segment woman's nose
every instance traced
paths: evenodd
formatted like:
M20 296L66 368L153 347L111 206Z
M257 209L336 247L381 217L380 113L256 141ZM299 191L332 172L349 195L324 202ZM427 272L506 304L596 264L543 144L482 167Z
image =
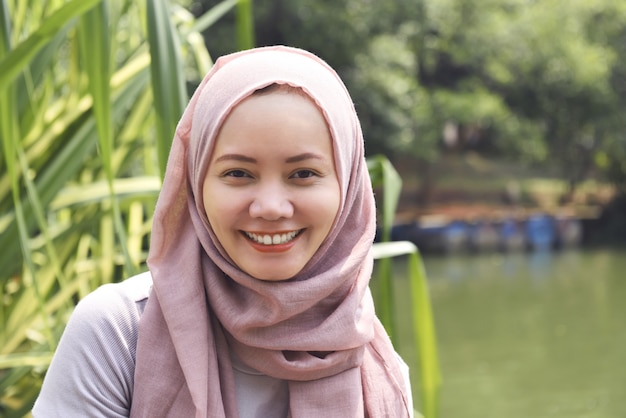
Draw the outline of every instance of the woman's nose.
M284 185L276 184L270 184L259 188L258 192L251 204L249 210L250 216L256 218L261 218L267 220L277 220L283 218L289 218L293 215L294 209Z

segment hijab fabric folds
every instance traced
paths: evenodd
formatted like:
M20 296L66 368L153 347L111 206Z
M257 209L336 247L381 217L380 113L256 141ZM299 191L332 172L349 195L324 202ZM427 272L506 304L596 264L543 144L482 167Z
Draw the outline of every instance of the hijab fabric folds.
M178 125L155 214L148 263L153 279L153 289L140 323L131 417L238 417L231 353L248 366L265 374L288 382L290 416L295 417L404 417L409 415L407 394L395 352L382 326L376 317L368 285L373 263L371 247L375 231L375 205L365 161L361 128L350 96L335 71L315 55L299 49L279 46L254 49L221 57L196 90ZM335 162L341 191L340 209L329 235L312 259L296 277L284 282L265 282L247 275L232 262L212 232L203 207L202 185L220 127L235 106L255 91L272 84L286 84L301 88L323 113L332 136Z

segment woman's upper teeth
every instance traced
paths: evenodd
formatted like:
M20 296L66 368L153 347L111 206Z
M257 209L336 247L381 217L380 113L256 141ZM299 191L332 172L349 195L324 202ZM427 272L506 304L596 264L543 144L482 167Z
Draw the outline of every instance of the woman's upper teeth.
M274 245L283 244L293 239L298 234L298 230L280 234L259 234L248 232L244 232L248 237L254 241L260 244L269 245Z

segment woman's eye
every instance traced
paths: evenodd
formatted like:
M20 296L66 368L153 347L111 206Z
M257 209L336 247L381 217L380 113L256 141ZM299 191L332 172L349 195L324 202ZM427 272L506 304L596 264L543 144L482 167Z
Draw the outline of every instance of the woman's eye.
M249 177L249 176L245 171L241 170L232 170L227 172L223 175L226 177L230 177L239 178Z
M302 179L313 177L318 175L313 171L304 169L306 170L300 170L296 172L292 175L293 178Z

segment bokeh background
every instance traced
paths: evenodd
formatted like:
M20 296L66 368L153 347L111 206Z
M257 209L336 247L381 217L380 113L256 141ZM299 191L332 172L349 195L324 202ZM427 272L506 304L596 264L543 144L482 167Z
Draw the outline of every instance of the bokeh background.
M429 284L442 376L438 415L443 418L504 417L626 417L626 367L622 358L626 348L626 283L626 106L626 2L610 0L216 0L0 0L0 288L0 417L27 416L69 314L78 300L100 284L118 281L145 269L151 218L175 125L188 99L217 56L254 46L285 44L316 52L340 73L352 95L363 126L368 157L384 155L401 175L402 186L391 239L412 241L421 251ZM406 259L394 259L395 310L400 330L398 349L415 373L420 367L408 322ZM415 378L416 407L420 409L419 381Z

